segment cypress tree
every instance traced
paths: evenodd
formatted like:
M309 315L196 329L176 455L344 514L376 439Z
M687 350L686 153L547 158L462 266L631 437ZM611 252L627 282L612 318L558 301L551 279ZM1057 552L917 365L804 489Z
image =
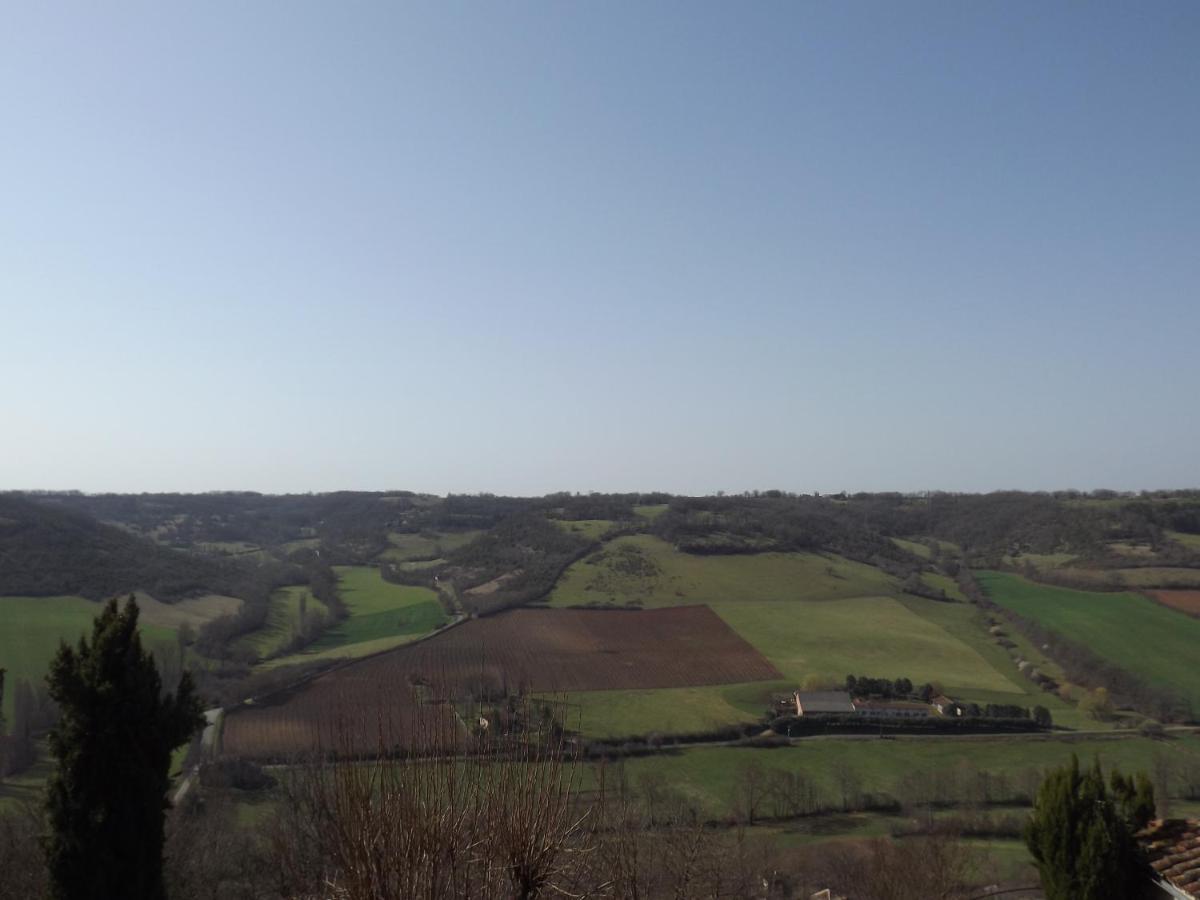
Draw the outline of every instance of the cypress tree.
M164 816L171 753L204 724L190 675L184 673L175 692L164 694L153 657L142 646L137 626L139 610L132 596L121 610L113 598L93 623L91 642L81 636L77 648L61 644L48 676L49 694L59 706L61 718L50 734L50 749L58 764L46 792L50 832L44 842L54 900L164 900L163 877Z
M1026 828L1025 840L1039 871L1047 900L1120 900L1134 895L1143 869L1133 832L1147 822L1146 803L1153 812L1153 791L1144 776L1136 783L1114 774L1114 797L1110 797L1098 761L1089 771L1081 772L1077 758L1073 755L1069 766L1050 772L1039 787L1032 816Z

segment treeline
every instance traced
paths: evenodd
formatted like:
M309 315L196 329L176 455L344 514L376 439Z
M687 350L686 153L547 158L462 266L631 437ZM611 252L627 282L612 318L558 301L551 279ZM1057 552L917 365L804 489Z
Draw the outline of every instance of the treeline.
M843 505L823 498L787 495L777 491L769 491L758 496L676 498L651 527L654 532L686 552L701 554L748 553L779 551L827 550L856 560L904 562L910 557L872 527L870 522L852 513Z

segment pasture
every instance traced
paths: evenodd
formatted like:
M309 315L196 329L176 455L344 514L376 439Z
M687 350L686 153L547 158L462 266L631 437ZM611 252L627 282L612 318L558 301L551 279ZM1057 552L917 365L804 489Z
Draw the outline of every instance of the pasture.
M599 519L595 520L554 520L558 526L564 530L592 541L599 541L604 533L612 529L616 523L611 520Z
M227 718L223 737L226 753L277 756L311 749L321 726L329 727L338 713L352 714L356 743L373 744L379 715L400 730L417 724L426 715L444 716L451 706L426 701L460 699L465 693L492 692L522 688L541 693L684 687L778 679L780 673L706 607L691 607L656 611L513 610L483 619L469 620L422 643L344 666L264 705L241 710Z
M781 603L768 601L731 601L712 603L712 607L729 625L770 660L795 687L814 674L839 682L851 673L910 678L917 684L937 680L956 697L980 690L1020 695L1024 692L973 648L891 596L845 598L834 602ZM932 600L913 607L944 605Z
M926 544L911 540L893 537L889 539L897 546L923 559L930 559L932 555L932 549Z
M84 634L90 635L93 620L102 610L102 604L73 596L55 597L0 597L0 668L7 669L3 713L11 720L14 692L12 688L18 678L41 682L61 641L75 642ZM203 599L196 601L177 620L166 614L173 608L141 597L138 604L144 611L140 620L143 644L151 650L161 644L174 644L176 628L184 621L208 621L196 611L203 608Z
M1151 682L1172 687L1200 708L1200 671L1195 664L1196 647L1200 645L1200 620L1166 608L1139 594L1079 591L1036 584L1016 575L997 572L979 572L979 583L994 602L1086 646L1094 653Z
M330 628L315 642L299 652L270 661L267 665L282 665L313 660L361 656L393 648L435 630L445 624L447 617L435 591L427 588L394 584L383 579L378 569L366 566L335 566L339 581L339 594L351 613L349 617Z
M390 546L379 555L379 559L390 562L402 562L440 558L468 543L481 533L478 531L453 532L389 533L387 537Z
M751 683L643 690L632 689L571 692L566 699L566 726L587 737L608 739L706 732L725 726L759 721L766 709L772 689L786 690L786 682L749 682Z
M631 600L647 607L675 606L723 601L738 602L789 600L832 600L842 598L892 594L898 590L898 582L874 567L835 556L813 553L775 553L702 556L683 553L656 536L640 534L621 537L607 543L602 549L573 564L558 582L547 601L553 607L608 604L623 605Z
M1167 533L1170 538L1188 549L1196 552L1200 552L1200 534L1192 534L1172 531Z
M631 784L655 782L687 799L710 817L728 816L739 776L751 765L806 774L814 781L821 803L832 806L841 803L842 780L853 782L855 791L887 794L901 798L915 785L947 782L971 771L987 771L993 778L1006 777L1013 786L1032 791L1046 768L1066 764L1075 753L1085 765L1098 758L1106 769L1115 765L1123 771L1153 771L1156 757L1164 758L1177 773L1200 766L1200 738L1191 735L1164 742L1138 737L1064 738L990 737L863 739L805 739L782 748L766 749L743 747L693 747L670 753L625 759L621 764Z

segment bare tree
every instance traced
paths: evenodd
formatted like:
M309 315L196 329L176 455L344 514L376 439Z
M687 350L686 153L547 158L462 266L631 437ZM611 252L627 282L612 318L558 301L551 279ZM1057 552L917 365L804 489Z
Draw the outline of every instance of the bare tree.
M744 765L739 772L735 781L733 791L733 810L736 817L750 825L754 824L768 795L769 785L767 772L754 761Z

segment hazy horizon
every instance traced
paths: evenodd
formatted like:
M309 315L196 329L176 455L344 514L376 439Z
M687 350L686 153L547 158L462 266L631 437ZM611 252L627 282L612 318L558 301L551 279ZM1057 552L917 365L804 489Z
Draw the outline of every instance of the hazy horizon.
M390 5L258 4L13 7L0 34L0 95L8 138L0 146L0 311L4 332L0 489L76 489L92 492L251 490L273 493L381 488L538 496L554 491L788 491L1142 489L1197 485L1200 310L1200 5L819 4Z

